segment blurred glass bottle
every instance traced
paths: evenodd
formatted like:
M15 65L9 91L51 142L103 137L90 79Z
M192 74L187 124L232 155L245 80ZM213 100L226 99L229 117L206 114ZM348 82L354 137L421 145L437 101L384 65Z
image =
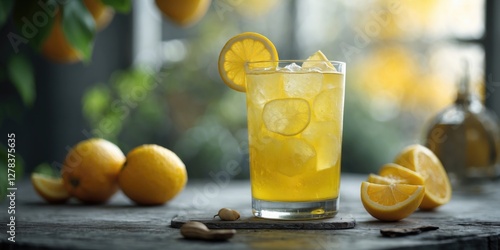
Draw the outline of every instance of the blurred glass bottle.
M458 85L457 97L454 104L441 111L432 121L430 127L427 131L426 146L436 154L443 164L455 189L465 188L484 184L496 178L500 175L500 130L497 116L485 107L478 97L471 93L470 88L470 78L468 68L466 64L464 74Z

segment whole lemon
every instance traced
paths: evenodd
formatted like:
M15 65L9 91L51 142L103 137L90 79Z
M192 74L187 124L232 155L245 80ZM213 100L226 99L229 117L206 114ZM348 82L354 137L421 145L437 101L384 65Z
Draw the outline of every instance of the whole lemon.
M103 0L84 0L84 3L86 7L92 16L96 24L96 26L97 30L101 30L105 28L111 21L114 15L114 12L112 8L106 5L101 1Z
M167 16L178 25L186 27L194 24L200 20L206 13L210 5L211 0L155 0L157 6L163 14Z
M69 42L66 38L63 30L62 23L62 19L60 13L57 14L50 32L48 36L43 43L41 49L41 53L47 58L55 62L60 63L74 63L80 61L83 57L82 53L75 49Z
M82 53L73 47L68 40L63 30L61 14L60 10L58 8L51 30L42 45L41 52L44 56L52 61L59 63L74 63L82 60L83 56ZM84 3L86 7L92 16L95 22L97 30L101 30L107 26L113 17L114 15L113 9L105 5L99 0L85 0Z
M118 185L117 180L119 172L125 161L125 157L122 151L114 144L106 140L97 138L93 138L81 142L74 146L67 155L63 165L62 175L64 186L71 196L75 197L81 201L87 203L105 203L118 189Z
M161 205L175 197L185 187L187 180L187 172L184 164L178 156L173 152L161 146L148 144L137 147L127 154L125 163L119 175L118 179L119 185L125 195L135 202L140 205Z

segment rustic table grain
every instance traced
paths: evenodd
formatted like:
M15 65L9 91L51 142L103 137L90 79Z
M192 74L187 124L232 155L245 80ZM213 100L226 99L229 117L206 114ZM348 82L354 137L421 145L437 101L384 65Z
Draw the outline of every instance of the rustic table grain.
M216 214L219 208L227 207L249 212L250 202L250 191L249 182L233 180L228 183L212 180L202 182L190 181L186 189L176 198L164 206L144 207L134 205L121 193L116 194L106 205L83 205L75 201L62 205L54 205L48 204L38 197L28 181L21 182L16 193L15 243L9 242L6 223L9 223L8 200L1 203L0 220L3 227L0 242L0 249L203 249L347 249L440 249L444 248L471 249L500 249L500 186L498 182L491 186L488 192L480 194L455 193L450 203L432 212L417 211L409 217L399 222L386 223L375 220L364 209L361 203L359 193L360 183L366 176L343 174L341 193L341 213L352 215L356 221L356 228L339 230L287 230L265 229L238 229L235 237L226 242L211 242L186 240L181 237L178 229L170 227L171 218L177 215L188 216L203 213ZM436 226L440 229L403 237L390 238L381 236L380 229L389 228L408 228L427 225Z

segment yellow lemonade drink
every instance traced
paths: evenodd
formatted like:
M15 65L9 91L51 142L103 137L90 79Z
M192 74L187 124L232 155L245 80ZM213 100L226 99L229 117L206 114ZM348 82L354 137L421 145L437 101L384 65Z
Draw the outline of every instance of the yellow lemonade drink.
M247 105L251 184L254 215L266 218L289 219L301 219L331 217L337 212L340 181L340 167L345 75L345 63L340 62L316 61L307 61L281 61L270 64L274 66L269 68L270 62L248 63L246 71Z

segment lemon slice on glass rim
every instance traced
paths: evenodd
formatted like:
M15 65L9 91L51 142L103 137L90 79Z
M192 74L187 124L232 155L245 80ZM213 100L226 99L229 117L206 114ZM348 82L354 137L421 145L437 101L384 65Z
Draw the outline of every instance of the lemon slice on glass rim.
M253 32L245 32L231 38L224 46L220 53L218 63L219 74L226 85L235 90L242 92L246 92L246 81L245 64L249 62L266 61L274 61L268 67L276 66L277 61L279 60L277 51L273 43L266 37L260 34Z

